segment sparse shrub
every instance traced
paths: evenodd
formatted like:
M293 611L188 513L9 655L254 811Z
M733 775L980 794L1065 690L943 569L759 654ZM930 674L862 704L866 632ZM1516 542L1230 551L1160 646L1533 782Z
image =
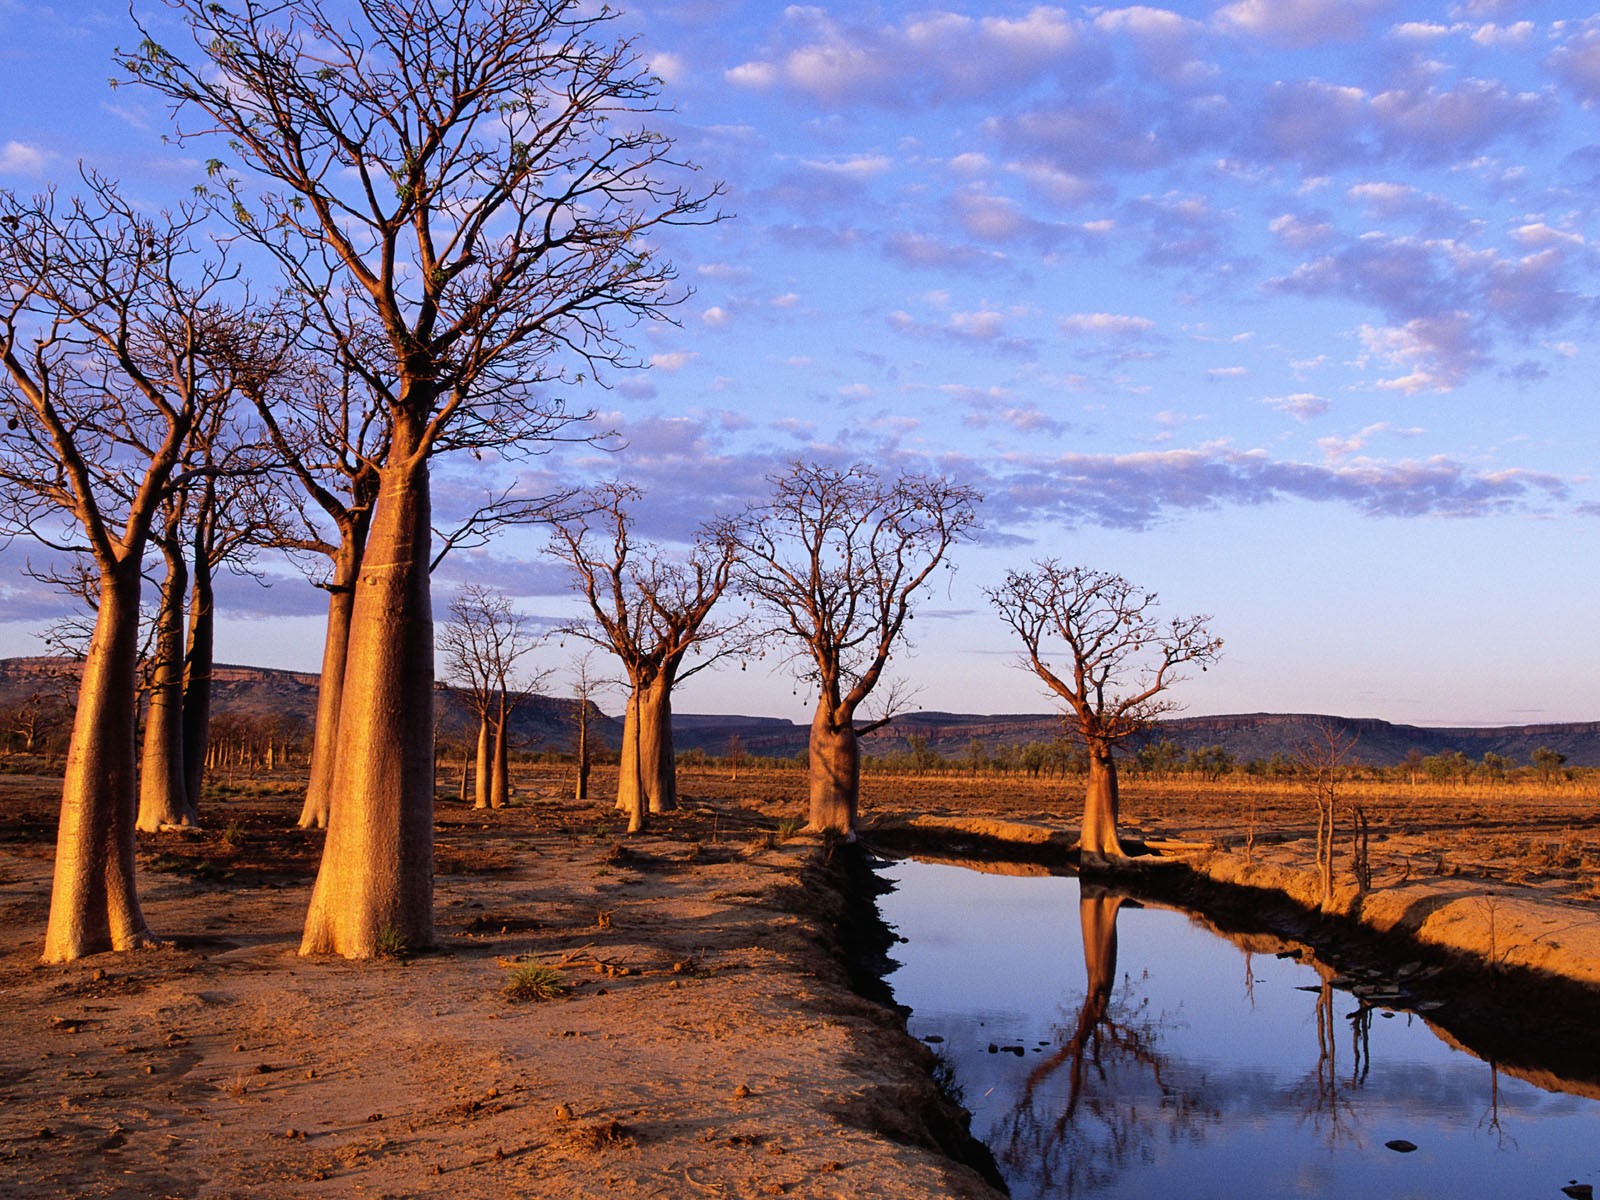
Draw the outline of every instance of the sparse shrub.
M542 964L526 963L509 968L507 980L501 991L508 999L519 1002L552 1000L567 994L571 990L557 969Z
M232 849L238 849L246 843L247 839L243 826L239 821L235 820L228 823L222 832L221 837L222 844Z
M411 948L408 940L404 933L395 927L387 927L379 933L375 948L376 957L404 960L410 956Z
M803 826L802 820L797 817L790 817L779 822L776 832L777 839L781 842L789 840L795 836Z

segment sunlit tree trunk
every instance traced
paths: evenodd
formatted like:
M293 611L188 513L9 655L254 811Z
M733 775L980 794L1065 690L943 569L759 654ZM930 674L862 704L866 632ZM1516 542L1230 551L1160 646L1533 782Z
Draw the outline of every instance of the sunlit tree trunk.
M491 728L487 713L480 716L476 743L474 785L474 809L487 809L490 803L491 746L492 742Z
M509 745L509 712L505 690L501 689L498 702L498 711L493 730L494 746L489 806L496 809L505 807L509 801L510 792L508 755Z
M75 720L66 763L51 903L43 955L45 962L66 962L98 951L130 949L154 943L138 902L134 881L136 781L135 728L138 641L139 555L133 555L102 576L95 626L82 674Z
M344 542L338 552L329 589L329 601L307 792L298 824L300 828L325 828L328 823L334 775L340 742L339 731L342 696L346 674L351 622L360 563L359 550Z
M854 838L858 808L860 768L859 741L851 718L839 720L825 696L820 701L810 729L808 761L809 765L810 818L807 829L814 832L834 831Z
M629 695L625 709L622 739L619 757L616 809L630 815L629 832L638 832L646 826L645 814L648 810L648 796L642 767L643 745L640 717L639 691L636 687Z
M140 764L139 803L136 828L144 833L192 825L185 789L183 726L183 618L188 579L184 556L180 546L163 542L162 549L167 571L160 590L146 720Z
M1118 835L1119 797L1116 765L1110 744L1092 740L1088 747L1088 778L1079 848L1081 859L1094 862L1126 857Z
M301 944L301 954L336 953L352 959L370 957L386 946L425 947L433 940L433 629L429 591L430 505L427 459L417 449L416 433L397 423L357 584L339 723L339 748L327 837Z
M672 734L671 679L662 673L644 690L639 708L641 765L640 776L644 782L650 813L674 812L678 807L675 750Z
M187 645L184 652L182 718L184 791L190 819L198 823L200 802L203 795L210 729L212 680L214 663L214 598L211 566L203 553L195 556L189 608Z

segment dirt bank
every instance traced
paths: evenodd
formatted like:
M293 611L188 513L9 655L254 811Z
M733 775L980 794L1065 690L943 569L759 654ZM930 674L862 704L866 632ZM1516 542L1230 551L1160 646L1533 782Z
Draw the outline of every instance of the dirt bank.
M835 939L839 900L817 864L818 842L775 839L770 821L721 804L701 804L622 844L621 824L603 804L572 804L525 782L523 805L486 815L447 805L439 811L438 951L360 965L295 954L320 836L290 829L296 809L288 793L212 802L207 833L144 839L140 860L147 916L170 947L46 968L37 962L47 906L55 783L6 777L0 880L0 1165L9 1197L449 1196L454 1197L994 1197L982 1178L942 1153L929 1128L947 1122L927 1074L927 1054L888 1011L852 993ZM515 1002L502 993L514 967L549 965L568 992L555 1000Z

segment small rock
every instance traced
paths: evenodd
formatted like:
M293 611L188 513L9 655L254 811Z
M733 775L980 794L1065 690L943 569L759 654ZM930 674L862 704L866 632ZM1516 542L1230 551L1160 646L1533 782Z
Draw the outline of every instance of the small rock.
M1562 1192L1573 1200L1592 1200L1594 1193L1593 1185L1588 1184L1581 1184L1574 1181L1561 1188Z
M735 1098L740 1099L748 1098L752 1094L750 1088L744 1084L740 1084L735 1089L733 1094Z
M1406 1139L1393 1139L1385 1143L1386 1147L1398 1153L1410 1153L1416 1151L1418 1148L1416 1144Z
M554 1117L559 1121L565 1122L573 1120L573 1112L569 1105L564 1103L560 1103L554 1106L553 1113Z

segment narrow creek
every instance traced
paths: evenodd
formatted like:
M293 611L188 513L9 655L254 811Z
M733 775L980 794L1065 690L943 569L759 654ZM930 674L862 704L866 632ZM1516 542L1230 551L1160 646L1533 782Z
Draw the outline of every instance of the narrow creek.
M901 938L887 982L909 1014L909 1031L937 1052L947 1085L973 1116L973 1134L989 1146L1015 1197L1286 1197L1353 1198L1587 1196L1600 1181L1600 1093L1593 1083L1527 1082L1447 1042L1420 1013L1360 999L1337 985L1332 969L1298 957L1270 938L1229 941L1178 910L1149 905L1064 875L1012 875L907 859L880 868L891 889L877 899L881 917Z

